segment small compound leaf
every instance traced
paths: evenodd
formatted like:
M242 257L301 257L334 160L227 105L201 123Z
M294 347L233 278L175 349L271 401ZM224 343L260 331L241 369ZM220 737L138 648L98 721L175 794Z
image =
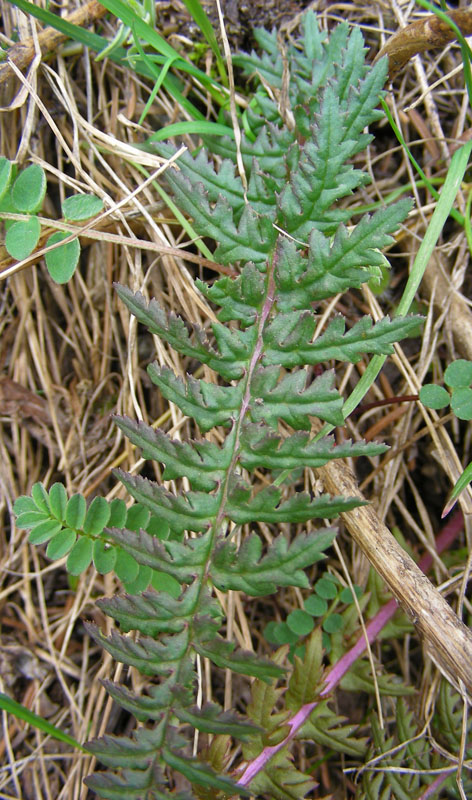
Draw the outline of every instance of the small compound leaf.
M53 281L59 284L64 284L72 277L79 261L80 253L80 244L77 237L63 245L50 250L45 255L46 266ZM68 238L69 234L58 232L49 237L46 244L50 247Z
M34 250L39 240L41 228L40 223L37 217L33 216L26 221L20 221L16 222L8 228L5 238L5 247L11 257L17 260L21 260L27 258Z
M62 204L62 212L65 219L71 221L80 221L88 219L96 215L101 212L103 208L103 201L95 195L91 194L78 194L65 199Z
M93 544L92 540L86 537L82 537L77 540L69 554L66 564L67 571L72 575L78 576L86 570L92 561L93 551Z
M37 164L32 164L20 173L12 186L11 195L12 201L19 212L26 213L36 213L41 207L46 191L46 176L42 167Z

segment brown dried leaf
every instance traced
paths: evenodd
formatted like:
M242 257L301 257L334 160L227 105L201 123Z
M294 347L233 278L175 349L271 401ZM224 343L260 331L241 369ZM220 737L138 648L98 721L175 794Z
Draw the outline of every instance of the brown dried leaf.
M385 55L389 58L389 80L393 79L413 56L429 49L442 47L456 38L456 33L451 27L436 15L431 15L418 20L399 31L390 38L375 58L375 62ZM464 36L472 35L472 9L463 9L449 12L448 16L458 27Z

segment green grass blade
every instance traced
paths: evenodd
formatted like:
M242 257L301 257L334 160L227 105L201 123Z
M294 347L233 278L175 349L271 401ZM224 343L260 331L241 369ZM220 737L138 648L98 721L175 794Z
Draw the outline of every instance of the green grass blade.
M72 737L62 731L54 725L28 709L5 694L0 691L0 708L8 713L13 715L17 718L23 720L28 724L61 741L85 753L87 750L78 742Z
M224 61L211 23L199 0L183 0L184 4L198 26L209 45L216 58L218 70L224 86L228 87L228 79Z
M152 150L152 142L159 142L174 137L181 136L186 134L216 136L228 136L234 139L234 129L222 124L205 120L196 120L194 121L186 121L172 124L161 129L147 139L140 147L146 150Z

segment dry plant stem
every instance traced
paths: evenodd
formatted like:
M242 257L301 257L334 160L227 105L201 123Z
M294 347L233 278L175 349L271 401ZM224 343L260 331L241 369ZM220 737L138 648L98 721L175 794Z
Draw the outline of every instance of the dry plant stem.
M442 47L456 38L454 30L434 14L416 21L394 34L376 56L375 61L386 55L389 60L389 79L393 79L413 56L432 48ZM465 37L472 33L472 9L467 9L449 11L448 16L458 27Z
M385 581L400 606L415 625L428 654L444 675L455 685L461 680L470 696L472 696L472 633L462 622L420 569L401 547L377 514L373 506L369 505L346 512L340 515L349 532L377 572ZM328 491L335 495L341 494L363 498L354 475L346 464L332 462L317 470Z

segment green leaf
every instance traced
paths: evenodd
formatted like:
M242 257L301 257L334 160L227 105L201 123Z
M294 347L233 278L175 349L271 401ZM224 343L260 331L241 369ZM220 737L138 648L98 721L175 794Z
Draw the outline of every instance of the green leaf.
M92 561L93 553L93 544L92 540L86 537L82 537L78 539L69 553L66 564L67 571L72 575L80 575L86 570Z
M223 449L208 441L192 441L185 443L171 439L161 429L154 429L142 422L135 422L126 417L114 417L116 424L125 434L130 441L141 448L143 458L155 460L166 464L163 476L164 481L186 476L194 488L203 491L210 491L214 489L223 481L231 460L231 440L229 436L225 441Z
M95 536L100 535L108 523L110 516L110 507L107 501L101 497L95 497L88 508L82 528L84 533Z
M78 493L71 496L67 502L65 514L65 523L71 528L78 530L83 529L86 513L86 502L84 496Z
M330 579L327 576L320 579L315 583L314 588L315 591L318 596L326 600L333 599L337 596L338 590L336 585L334 581Z
M451 401L451 397L447 390L434 384L427 384L422 386L419 393L419 398L422 403L429 408L438 410L448 405Z
M153 570L152 574L151 583L152 587L157 591L167 592L172 597L176 599L179 597L181 589L180 583L173 577L169 574L166 574L157 570Z
M123 526L132 531L136 531L147 528L151 515L149 509L139 502L127 508L126 521Z
M205 603L207 611L216 613L219 609L217 603L212 599L207 591L203 591L203 598L199 597L199 586L198 581L194 581L181 594L178 598L170 597L167 593L146 590L138 596L123 595L98 600L97 605L105 613L117 621L123 631L137 630L141 633L153 637L157 637L159 633L179 633L192 621L202 599Z
M144 635L136 642L129 637L122 636L115 631L106 638L94 624L86 622L85 627L90 636L117 660L131 666L135 666L142 674L167 676L170 669L175 669L186 653L188 644L188 635L187 631L175 634L159 641Z
M211 577L216 587L222 591L241 590L253 596L260 596L275 592L278 586L298 586L306 589L309 584L304 569L323 558L325 549L330 546L334 538L335 531L331 529L325 529L307 534L300 534L290 543L282 534L275 538L267 554L262 555L263 546L260 537L254 533L245 538L238 551L232 540L221 540L216 547L211 568Z
M181 722L189 724L195 729L199 730L206 733L230 735L242 741L246 741L252 736L261 730L250 722L245 722L232 712L222 712L220 707L213 703L206 703L200 709L197 705L187 709L176 709L176 715Z
M101 212L103 208L103 201L95 195L91 194L78 194L69 197L64 200L62 204L62 213L65 219L71 221L82 221L90 218Z
M304 636L310 633L314 627L314 621L312 615L301 609L296 609L288 615L286 622L290 629L299 636Z
M247 424L243 426L241 437L241 463L248 469L253 470L258 467L262 467L273 470L278 469L291 470L299 468L301 463L306 467L317 468L336 458L347 458L362 455L377 455L386 451L386 445L370 443L345 441L337 446L333 437L327 436L321 439L311 439L307 433L298 432L283 439L262 422L257 424Z
M472 419L472 389L464 387L458 387L453 390L451 401L451 408L455 415L460 419L468 421Z
M321 700L316 706L312 712L308 721L303 725L298 734L299 739L309 738L325 749L346 754L355 759L365 759L368 739L359 735L357 729L344 717L338 715L329 708L329 700Z
M105 540L98 538L93 543L93 551L92 556L94 565L98 573L105 575L114 570L114 568L117 556L117 550L114 546L109 544Z
M237 673L259 678L264 681L270 681L283 675L286 670L265 658L258 657L255 653L243 650L235 650L234 644L223 639L216 634L211 635L211 627L206 620L201 622L196 618L194 627L196 639L192 642L195 649L201 656L206 657L221 668L227 668Z
M184 496L175 496L153 482L139 476L128 475L120 470L115 470L114 473L136 500L146 506L152 514L165 520L175 534L181 534L185 530L201 532L207 528L210 520L216 516L219 505L219 498L215 495L211 495L201 492L189 492Z
M64 485L60 483L54 483L49 491L49 503L52 516L61 521L65 521L66 510L67 506L67 494Z
M333 613L328 616L323 622L323 630L327 633L334 633L342 629L344 625L344 621L342 616L337 613Z
M48 493L42 483L38 482L32 486L31 492L31 496L37 508L42 511L49 513L50 511L49 497Z
M450 388L463 387L468 387L472 382L472 362L464 359L457 359L446 367L444 375L444 381Z
M138 595L148 588L151 582L152 574L152 570L150 567L143 565L138 566L138 572L133 581L127 582L124 583L125 592L131 595Z
M71 549L75 543L77 536L76 531L66 528L54 536L49 542L46 552L47 557L53 560L59 559L66 555Z
M37 164L32 164L22 171L16 179L11 190L11 198L17 210L22 213L34 213L40 210L45 196L47 183L45 173L42 167Z
M78 238L76 238L66 244L51 250L45 254L45 260L47 268L51 278L58 284L64 284L72 277L78 264L80 255L80 244ZM46 242L46 246L50 247L68 238L69 234L58 232L51 235Z
M6 233L5 240L5 246L10 256L18 261L27 258L34 250L38 242L40 236L41 226L37 217L33 216L26 221L20 221L16 222L9 227Z
M168 400L176 404L185 415L193 417L196 421L203 434L217 425L222 425L227 427L238 412L242 397L242 386L223 387L216 384L211 384L202 380L196 380L188 374L186 382L179 378L167 367L161 367L154 363L149 366L147 371L153 383L158 386L163 396Z
M13 174L13 163L2 155L0 158L0 202L2 201L7 192L11 182Z
M180 208L187 212L193 219L196 232L212 238L219 243L214 254L215 260L224 264L230 264L240 260L244 264L251 262L257 265L266 263L278 235L272 224L272 220L254 211L251 206L245 205L241 216L238 222L233 221L233 211L226 197L220 194L212 207L209 203L206 190L201 183L192 184L185 175L171 169L166 171L166 178L174 192Z
M343 603L349 604L353 603L353 595L351 590L349 587L345 587L340 593L339 598ZM363 590L360 586L354 585L354 592L358 599L362 596Z
M34 510L29 511L29 510L19 513L16 520L16 526L21 529L25 529L34 528L44 521L49 520L50 516L47 512L37 510L35 506Z
M314 629L314 622L311 616L302 611L303 617L296 610L289 615L293 628L300 627L300 635L305 635L304 631L310 635L305 643L305 648L303 656L294 658L294 668L289 682L289 686L286 696L287 707L293 711L297 711L307 703L313 703L318 697L322 687L323 659L322 635L320 628ZM288 618L286 623L290 624ZM293 615L298 615L294 619Z
M197 576L201 577L208 557L210 537L208 533L198 538L190 539L184 543L173 541L168 541L164 543L142 530L136 533L115 529L110 529L109 534L112 540L131 553L138 563L150 566L154 570L168 574L181 583L190 583Z
M125 502L118 498L116 498L111 501L110 506L110 516L108 524L111 527L123 528L125 526L127 517L127 510Z
M379 250L393 242L391 234L396 231L411 207L411 200L403 200L396 204L379 210L372 215L365 215L349 234L345 225L340 225L332 241L315 228L310 235L308 254L302 257L294 242L284 239L280 243L276 272L277 294L277 304L281 311L290 311L296 309L310 309L312 302L333 296L354 286L359 287L372 277L372 267L379 268L389 264Z
M139 570L139 566L133 556L118 547L117 551L114 569L118 578L124 583L128 583L134 581L137 577Z
M265 364L276 364L286 367L294 367L309 364L316 364L331 359L357 363L363 353L390 354L394 351L392 344L410 335L416 328L421 318L415 316L390 318L386 316L374 325L369 317L363 317L349 330L345 332L345 319L340 316L334 317L323 334L313 341L317 325L314 314L307 312L294 312L290 314L281 314L265 329L265 354L263 359Z
M304 607L306 611L314 616L323 616L326 612L328 608L328 604L326 600L318 596L313 594L306 599L304 603Z
M250 489L241 482L233 490L229 496L226 508L226 515L239 525L254 521L269 522L304 522L316 518L333 517L342 512L364 504L357 498L321 496L313 499L306 493L302 492L294 494L285 501L281 501L282 492L273 485L263 489L252 497Z
M204 787L211 787L229 794L234 794L235 792L239 795L246 796L250 793L225 776L219 776L215 774L208 765L204 764L196 759L185 758L172 751L164 747L162 755L164 760L172 770L176 770L187 778L191 783L195 783Z
M220 325L213 324L212 328L220 349L221 355L210 345L202 331L197 326L193 326L193 336L189 335L187 327L182 319L171 312L165 312L154 298L148 305L140 292L134 293L125 287L115 284L115 288L119 296L138 320L147 327L149 331L166 341L180 353L208 365L227 380L239 379L243 375L244 368L250 357L251 347L254 343L254 331L250 329L249 333L228 330ZM157 372L156 368L150 373L153 380ZM166 370L165 375L172 371Z
M14 503L13 509L14 513L18 516L26 512L40 513L44 510L38 507L33 498L29 496L24 495L17 498Z
M334 371L327 371L318 377L307 387L307 372L303 370L296 370L286 375L279 381L280 369L276 366L258 369L255 374L251 386L252 399L250 412L253 423L265 420L267 424L276 428L280 418L296 429L311 429L310 417L315 416L334 425L344 425L344 418L342 412L343 400L333 385Z
M48 541L60 531L62 527L62 523L54 520L46 520L40 523L35 526L29 535L28 540L31 544L38 545L42 544Z
M200 291L215 304L221 306L222 310L218 314L218 319L222 322L233 320L239 320L242 326L246 327L254 323L261 309L264 298L265 286L265 276L250 262L243 269L240 276L234 279L225 277L216 281L210 286L197 279L196 284Z

